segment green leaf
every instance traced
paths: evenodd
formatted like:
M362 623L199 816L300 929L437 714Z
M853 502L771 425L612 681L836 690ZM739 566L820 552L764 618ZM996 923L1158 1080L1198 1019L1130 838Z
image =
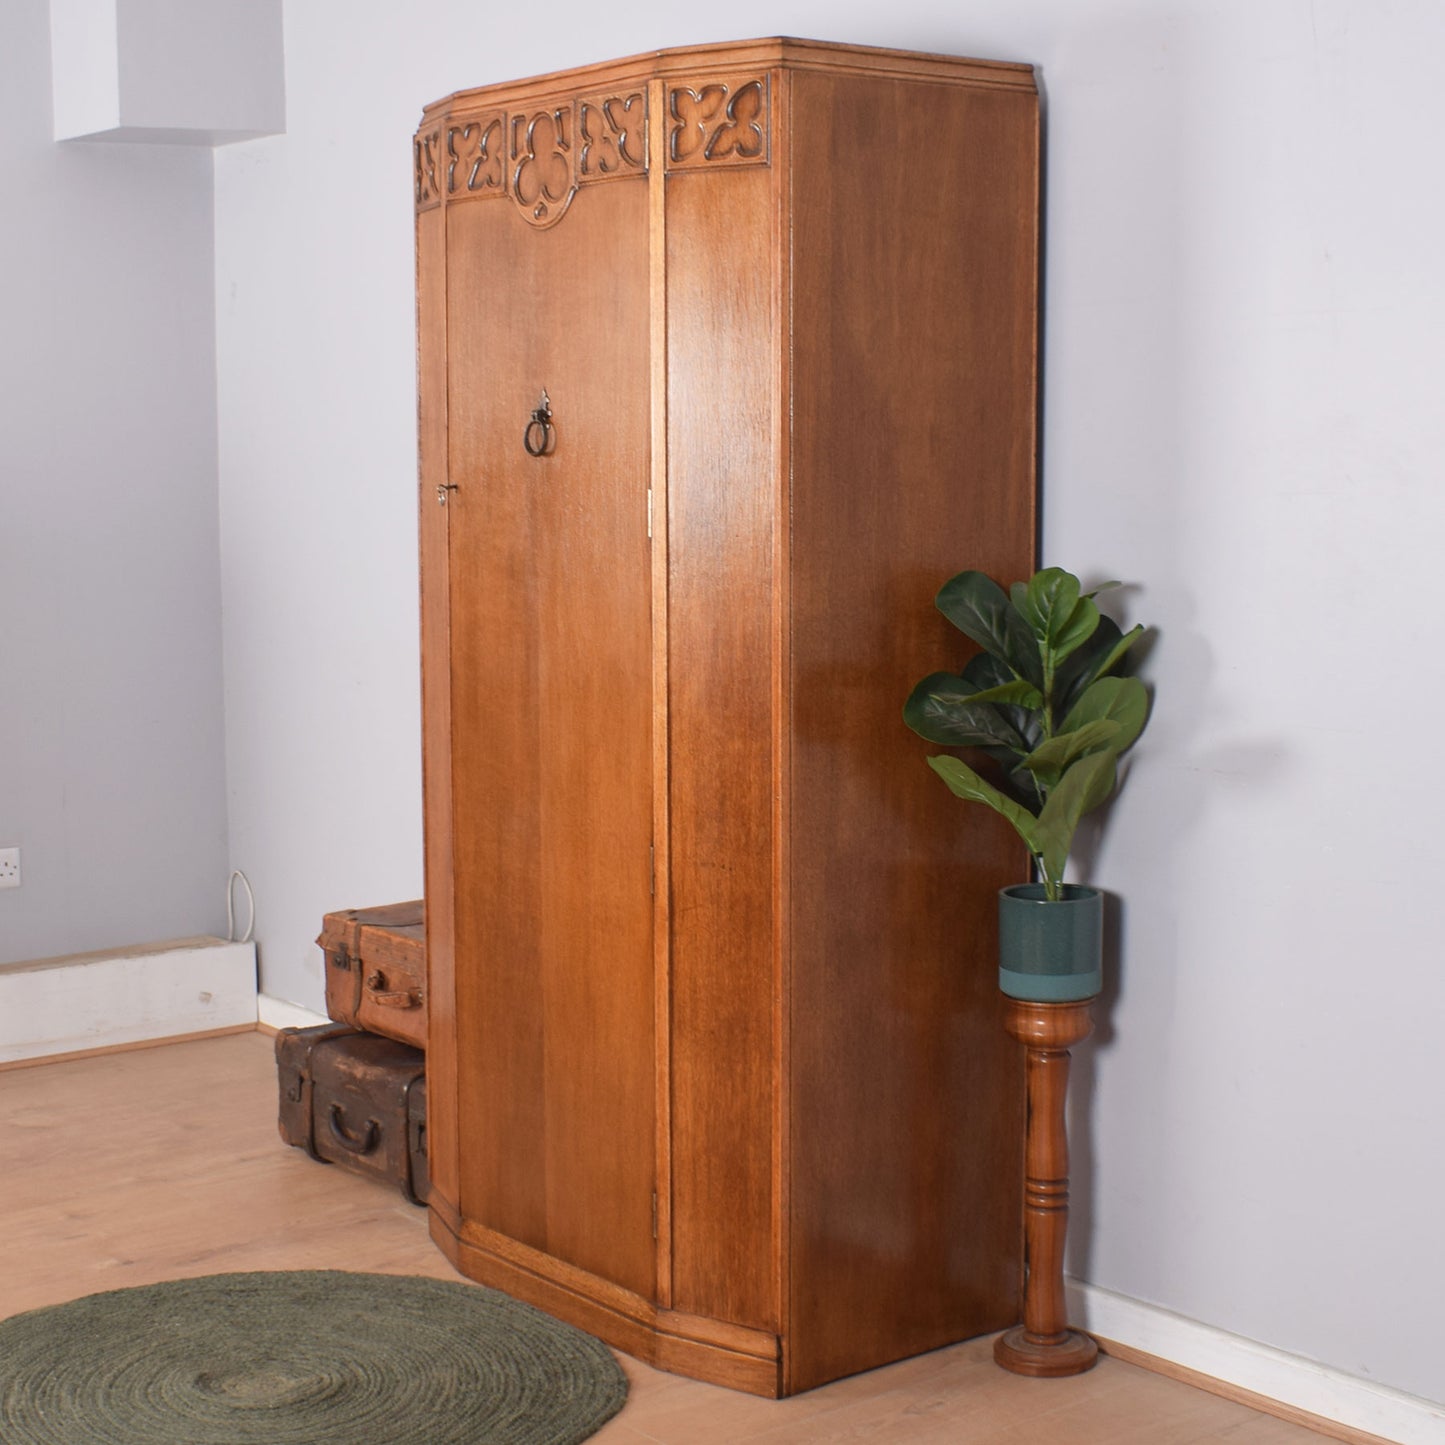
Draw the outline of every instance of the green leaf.
M1116 736L1121 730L1120 724L1108 719L1100 718L1056 735L1039 746L1020 765L1047 782L1051 773L1055 779L1078 758L1107 747L1116 752L1120 750L1114 743Z
M1144 635L1146 629L1141 624L1137 624L1126 634L1122 634L1114 645L1104 657L1094 676L1103 676L1109 672L1140 637Z
M1026 582L1014 583L1009 591L1013 604L1040 641L1052 643L1059 629L1075 609L1080 598L1080 584L1078 578L1061 568L1043 568Z
M1005 663L988 652L979 652L963 668L961 675L963 682L978 693L1019 680ZM1021 755L1031 751L1042 738L1042 709L1000 702L995 704L1004 718L1017 732L1023 743ZM1017 757L1009 760L1010 767L1017 763Z
M974 702L977 690L962 678L949 673L936 673L922 680L915 688L904 706L903 717L906 724L929 741L948 746L1001 747L1013 754L1023 755L1029 751L1027 744L999 710L989 702Z
M1043 679L1038 646L1028 626L1000 587L982 572L966 571L947 581L937 594L936 605L945 616L968 637L1005 664L1015 676L1042 687Z
M1104 677L1092 683L1072 706L1061 727L1061 733L1082 729L1101 721L1108 721L1117 725L1119 735L1108 744L1115 753L1121 753L1134 743L1142 730L1147 717L1148 703L1147 691L1136 677Z
M1026 583L1015 583L1010 591L1014 606L1032 630L1042 650L1051 655L1054 667L1087 640L1097 626L1099 618L1098 608L1088 599L1080 596L1080 583L1074 575L1060 568L1047 568L1039 571Z
M1082 816L1104 801L1114 789L1116 754L1112 751L1102 751L1083 757L1069 767L1051 793L1037 820L1036 831L1041 846L1038 851L1046 875L1056 881L1061 879L1077 826Z
M1033 855L1041 852L1037 818L1021 805L994 788L964 763L952 756L935 756L928 759L928 763L956 796L971 801L983 803L1007 819L1013 826Z
M1086 598L1080 598L1073 612L1060 629L1052 647L1056 665L1084 644L1097 628L1101 614L1093 602Z
M1037 814L1043 805L1046 793L1035 776L1023 768L1016 757L1006 757L1000 760L1007 766L1012 765L1006 777L1007 791L1025 806L1030 813Z
M1114 792L1117 782L1117 766L1119 754L1117 750L1110 749L1106 753L1093 756L1108 756L1113 761L1113 766L1100 768L1086 777L1087 786L1081 811L1081 817L1104 804Z
M1061 707L1067 709L1090 684L1112 670L1132 645L1146 630L1141 626L1136 626L1126 635L1122 634L1116 623L1106 615L1101 614L1097 628L1085 644L1074 652L1055 677L1055 695Z
M1015 675L1008 665L987 651L975 654L962 669L961 676L971 687L979 691L1015 680Z
M1020 679L1013 680L972 694L971 701L975 703L1006 703L1032 709L1043 708L1043 697L1039 690L1029 683Z

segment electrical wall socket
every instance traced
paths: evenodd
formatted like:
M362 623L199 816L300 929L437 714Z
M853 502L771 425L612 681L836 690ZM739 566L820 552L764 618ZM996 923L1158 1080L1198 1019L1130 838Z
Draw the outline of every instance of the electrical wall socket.
M17 846L8 848L0 848L0 889L19 887L21 882L20 867L20 850Z

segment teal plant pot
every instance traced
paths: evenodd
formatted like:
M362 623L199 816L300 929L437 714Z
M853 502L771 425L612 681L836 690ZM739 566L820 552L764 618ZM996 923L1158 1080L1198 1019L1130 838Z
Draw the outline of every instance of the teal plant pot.
M1095 997L1102 989L1102 896L1098 890L1077 884L1063 884L1063 899L1048 901L1043 884L1022 884L1001 889L999 896L999 976L1001 992L1010 997L1031 1002L1072 1002Z

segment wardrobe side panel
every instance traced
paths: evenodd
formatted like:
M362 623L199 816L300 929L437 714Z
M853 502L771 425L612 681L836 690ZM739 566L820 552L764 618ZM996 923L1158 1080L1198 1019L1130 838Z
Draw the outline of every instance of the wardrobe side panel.
M903 726L900 708L914 684L929 672L961 666L971 648L933 608L935 590L956 571L976 567L1006 582L1029 573L1034 559L1038 140L1034 95L1017 90L798 73L793 77L793 417L790 857L791 1015L790 1162L790 1336L785 1378L790 1391L1005 1326L1017 1319L1021 1266L1023 1059L1003 1030L996 966L996 889L1027 876L1023 851L1001 818L953 799L924 761L933 749Z
M456 1208L458 1193L455 999L453 921L450 662L447 508L438 502L438 489L447 485L446 237L444 211L437 205L417 215L419 505L421 638L428 1032L428 1152L432 1188Z
M774 184L768 166L712 167L668 175L666 205L668 388L669 664L672 968L672 1301L674 1309L768 1330L778 1329L773 1139L775 1126L773 597L777 462L775 403Z

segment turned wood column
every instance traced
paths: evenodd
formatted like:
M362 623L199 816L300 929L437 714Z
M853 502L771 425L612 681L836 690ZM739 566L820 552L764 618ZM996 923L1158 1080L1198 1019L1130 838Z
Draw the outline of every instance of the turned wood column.
M1086 1038L1092 1027L1091 1000L1062 1003L1038 1003L1007 999L1005 1023L1010 1035L1026 1045L1027 1120L1025 1170L1025 1247L1026 1269L1023 1323L995 1341L995 1362L1012 1372L1033 1376L1065 1376L1088 1370L1097 1358L1097 1345L1091 1337L1068 1328L1063 1279L1063 1260L1068 1218L1068 1158L1065 1110L1071 1046Z

